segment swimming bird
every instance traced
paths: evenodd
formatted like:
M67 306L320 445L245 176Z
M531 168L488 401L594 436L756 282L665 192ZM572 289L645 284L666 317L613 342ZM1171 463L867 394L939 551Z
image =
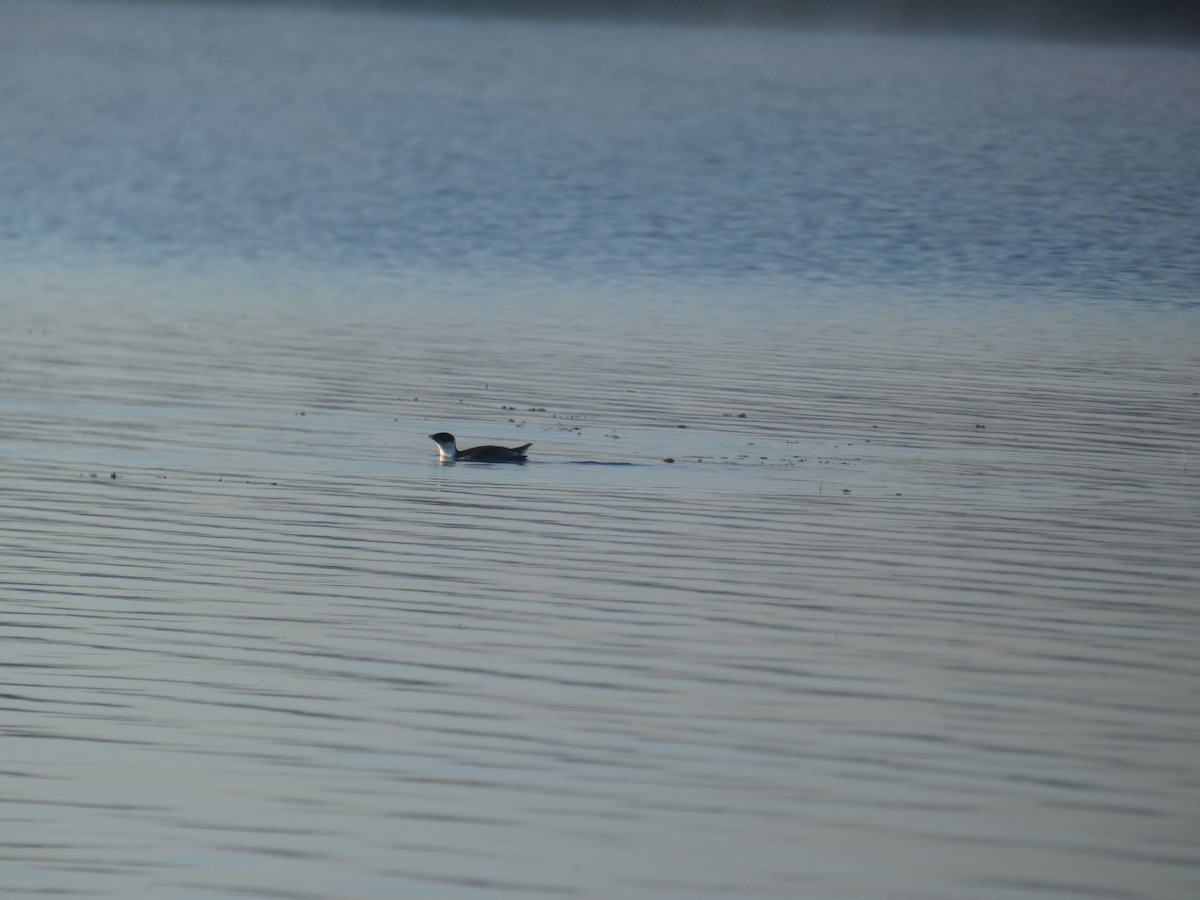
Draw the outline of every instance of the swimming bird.
M457 448L454 435L446 431L428 435L438 445L440 461L516 462L521 463L526 462L526 452L531 443L512 448L488 445L461 450Z

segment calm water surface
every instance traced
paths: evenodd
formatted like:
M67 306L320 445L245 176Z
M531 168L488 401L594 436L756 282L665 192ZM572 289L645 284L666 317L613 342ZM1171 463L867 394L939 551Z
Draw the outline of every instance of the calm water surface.
M202 5L3 3L0 183L5 193L0 345L0 695L0 892L18 896L345 898L375 897L1190 898L1200 890L1200 611L1195 172L1195 54L1175 51L485 22ZM445 428L471 442L534 443L526 466L439 466L428 433Z

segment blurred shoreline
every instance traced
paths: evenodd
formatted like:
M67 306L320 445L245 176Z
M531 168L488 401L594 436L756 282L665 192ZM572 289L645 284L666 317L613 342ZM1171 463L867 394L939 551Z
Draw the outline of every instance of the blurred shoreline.
M284 5L317 7L394 9L400 11L461 16L487 16L542 19L774 27L908 33L918 35L949 35L1054 40L1193 45L1200 42L1200 9L1192 5L1167 2L1142 3L1017 0L1002 3L935 0L655 0L575 0L566 3L543 0L331 0L239 0L246 5Z

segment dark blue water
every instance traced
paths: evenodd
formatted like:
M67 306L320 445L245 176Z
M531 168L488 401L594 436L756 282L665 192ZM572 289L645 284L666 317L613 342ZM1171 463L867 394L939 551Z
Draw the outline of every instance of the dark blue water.
M397 280L451 274L489 280L534 276L609 286L747 284L777 291L847 290L985 302L1000 295L1049 304L1072 300L1193 304L1200 284L1200 163L1200 53L1180 50L728 30L420 18L379 12L241 8L202 4L92 4L8 2L0 10L2 249L8 263L63 253L215 267L230 259L283 269L344 267Z

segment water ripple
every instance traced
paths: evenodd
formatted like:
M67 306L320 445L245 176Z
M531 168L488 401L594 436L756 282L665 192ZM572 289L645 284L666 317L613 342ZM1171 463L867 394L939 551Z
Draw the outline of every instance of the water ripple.
M939 362L913 332L903 345L832 326L799 354L782 354L771 335L707 344L711 370L654 393L674 414L656 423L644 396L578 379L563 355L550 384L534 373L484 387L410 363L360 361L356 381L333 398L327 384L345 360L245 326L233 342L218 318L193 320L185 342L138 343L141 368L195 373L199 385L182 404L172 377L106 384L102 360L130 334L65 317L52 339L76 361L46 382L31 378L4 401L3 525L6 658L2 726L9 750L0 789L12 838L0 843L9 890L120 893L141 884L167 895L321 896L389 894L398 883L451 896L485 893L652 896L709 892L791 897L797 884L837 885L829 895L880 895L897 877L926 896L1133 896L1138 884L1169 897L1197 878L1187 834L1196 795L1195 473L1177 455L1197 440L1181 375L1160 351L1125 373L1122 404L1039 356L1036 340L991 354L981 342ZM532 438L536 457L527 467L438 466L424 435L441 424L483 439ZM33 375L51 362L39 341L8 343L7 366ZM354 400L385 394L376 378L416 386L398 417ZM724 377L753 358L755 403L727 403ZM869 866L850 878L863 853L903 861L900 874ZM368 348L387 323L342 324ZM508 422L515 397L554 402ZM977 376L938 381L937 370L969 361ZM230 392L269 369L271 386ZM427 339L410 319L402 347ZM837 359L862 360L842 381ZM641 355L622 334L613 350ZM526 352L515 331L507 353ZM1013 882L1014 860L1031 875Z

